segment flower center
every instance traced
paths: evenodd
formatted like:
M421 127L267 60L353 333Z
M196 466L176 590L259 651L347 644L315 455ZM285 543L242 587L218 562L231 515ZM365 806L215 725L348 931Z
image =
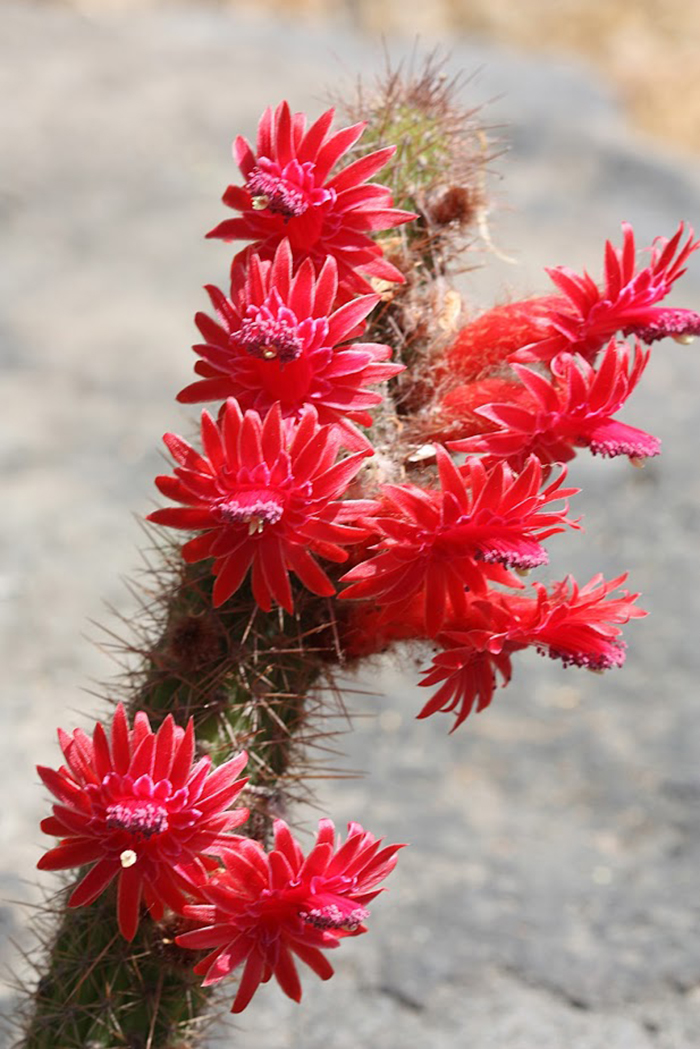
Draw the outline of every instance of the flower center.
M254 489L250 491L243 491L219 504L219 514L225 524L248 524L248 533L250 537L262 533L266 524L276 524L282 517L284 510L284 504L278 496L266 489Z
M288 363L298 357L303 349L303 343L294 327L279 318L259 316L255 318L244 318L240 330L236 335L237 340L251 356L265 360L277 359L282 364Z
M274 213L281 214L286 218L297 217L303 214L311 204L305 191L289 179L271 172L263 170L257 165L250 173L247 179L247 187L253 198L252 205L255 210L263 210L267 208Z
M321 907L299 912L299 916L307 923L320 930L334 929L354 932L370 914L364 907L358 906L350 910L343 910L334 903Z
M120 830L126 830L135 837L149 839L154 835L162 833L168 829L168 813L164 807L156 803L133 799L114 804L108 807L106 811L106 824L109 829Z

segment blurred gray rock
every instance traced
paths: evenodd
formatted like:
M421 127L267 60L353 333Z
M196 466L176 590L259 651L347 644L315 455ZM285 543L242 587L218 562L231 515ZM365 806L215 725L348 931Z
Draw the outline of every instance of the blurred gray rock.
M662 438L665 455L642 471L582 457L572 469L587 535L552 540L552 575L629 572L653 616L631 626L627 667L601 678L523 658L510 688L452 737L450 719L412 720L421 703L412 656L405 653L379 667L386 698L354 694L377 685L377 667L350 685L348 706L369 713L346 738L347 767L367 770L363 779L322 783L318 808L338 820L357 818L390 839L412 842L372 916L371 933L336 952L337 976L327 987L307 973L302 1008L266 987L220 1043L262 1049L424 1048L441 1049L696 1049L700 1041L699 861L700 753L697 724L700 481L697 469L699 361L697 349L661 344L626 416ZM128 617L133 605L120 577L133 571L143 537L134 518L152 508L161 432L193 425L172 399L191 374L192 314L205 303L200 284L224 279L230 249L201 237L224 214L217 197L234 174L228 143L237 132L252 134L263 106L287 96L295 107L318 112L326 91L383 68L382 48L343 25L317 29L193 5L102 16L5 2L0 13L0 85L3 154L0 195L4 265L0 277L0 338L2 342L2 666L6 670L0 764L4 782L2 896L30 904L38 899L33 867L44 845L37 825L47 806L32 766L58 761L54 727L89 723L98 701L80 691L111 673L109 660L82 637L93 618L112 625L104 600ZM641 245L699 215L700 170L696 159L659 156L656 145L629 132L616 104L585 67L557 65L475 42L452 42L451 69L473 74L463 93L467 103L489 102L483 116L512 147L494 166L492 238L519 266L489 256L465 286L475 302L547 288L542 266L563 263L599 274L605 237L618 240L621 219L633 221ZM2 958L23 971L10 937L27 946L27 909L7 902L1 913L8 944ZM695 260L674 301L699 308L700 262ZM390 41L392 55L409 53L412 42Z

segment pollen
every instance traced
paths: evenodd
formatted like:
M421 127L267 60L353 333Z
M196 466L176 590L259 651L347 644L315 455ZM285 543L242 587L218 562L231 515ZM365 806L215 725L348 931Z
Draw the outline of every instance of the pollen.
M279 522L285 509L283 503L273 492L261 488L261 490L243 491L220 505L219 513L224 523L234 525L243 524L248 526L248 535L252 537L263 533L265 525L273 525Z
M137 861L137 855L135 851L130 849L128 850L124 850L120 855L120 861L122 868L128 868L133 866Z
M134 799L109 806L106 813L106 824L109 829L127 831L136 838L147 839L168 829L168 817L166 809L160 805L149 802L138 801Z
M349 912L343 910L335 904L331 904L324 907L311 909L307 911L300 911L299 916L305 922L320 930L334 929L353 932L357 930L362 923L369 915L369 911L360 906L353 909Z
M255 317L245 317L239 331L233 337L251 356L266 360L278 359L281 364L286 364L297 358L303 352L304 344L297 331L295 326L280 318L271 316L269 311L260 309ZM295 320L292 313L291 319Z
M259 166L252 170L247 181L247 187L252 196L252 205L255 210L263 210L267 208L274 213L279 214L287 218L297 217L303 214L309 208L309 202L306 194L289 179L271 172L263 171Z

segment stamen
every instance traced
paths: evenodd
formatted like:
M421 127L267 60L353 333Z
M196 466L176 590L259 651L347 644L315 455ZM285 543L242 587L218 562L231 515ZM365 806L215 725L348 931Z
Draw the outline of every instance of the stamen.
M322 908L314 908L308 911L300 911L299 916L302 920L320 930L335 929L347 931L355 931L369 915L369 911L359 906L350 911L345 913L334 903Z
M264 171L259 167L255 167L248 176L247 187L252 196L252 205L255 210L261 210L268 208L271 212L282 215L286 218L297 217L303 214L309 208L309 201L306 194L303 190L281 174L277 175L271 172Z
M564 667L575 666L594 671L602 671L616 667L620 667L624 664L626 644L620 641L607 644L605 650L596 653L581 651L580 652L559 650L553 647L541 650L542 655L548 654L550 658L562 660Z
M167 812L162 806L148 802L142 802L135 799L130 801L119 803L108 807L106 814L106 824L109 829L124 830L139 838L149 838L156 834L160 834L168 828Z
M252 356L267 360L278 359L282 365L295 359L302 353L303 343L295 328L283 320L260 314L256 317L247 317L243 320L240 330L233 335L233 339L241 345Z
M137 861L137 855L135 851L128 849L130 850L124 850L120 855L120 861L122 868L128 868L134 865Z
M248 536L259 535L263 532L265 525L275 525L281 518L284 511L284 503L271 492L263 489L255 491L243 491L219 505L219 513L221 518L225 523L235 525L244 524L248 525Z

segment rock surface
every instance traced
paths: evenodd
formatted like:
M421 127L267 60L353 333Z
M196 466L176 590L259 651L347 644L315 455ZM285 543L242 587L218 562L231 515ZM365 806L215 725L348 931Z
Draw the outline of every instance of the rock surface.
M602 679L533 659L521 661L512 686L452 737L448 719L412 720L422 700L408 654L382 666L383 698L348 693L351 710L371 713L346 737L347 767L367 770L363 779L322 783L318 807L339 822L355 817L392 840L411 841L386 895L375 904L370 935L342 946L331 986L305 976L305 1003L298 1008L270 986L220 1039L245 1049L449 1047L488 1049L695 1049L700 1042L700 948L697 936L700 802L700 741L697 730L700 481L697 468L699 358L696 349L661 344L626 417L664 439L664 456L641 470L580 457L573 470L587 534L551 542L553 576L627 570L654 616L631 627L627 667ZM99 16L8 3L0 15L0 75L4 164L0 188L5 264L0 275L2 360L2 664L7 672L0 741L4 797L0 886L7 901L37 900L33 867L44 844L37 825L47 806L32 766L59 760L53 727L88 723L98 701L80 691L111 672L109 660L82 637L92 619L111 624L103 599L128 616L133 605L120 577L133 571L142 534L130 515L151 509L160 433L193 425L171 399L190 374L191 316L203 303L201 283L224 279L228 250L201 237L224 212L216 199L233 174L227 145L235 132L252 133L262 107L286 95L296 107L318 111L326 89L382 67L381 47L338 27L319 30L192 6ZM464 287L476 303L547 287L541 266L562 263L599 273L605 237L618 238L621 219L633 221L641 244L673 231L680 218L699 221L700 169L656 153L654 144L633 135L589 70L539 62L479 43L454 42L450 67L474 74L463 95L469 104L492 100L484 115L512 149L495 163L493 239L519 266L489 256ZM8 945L2 959L22 971L11 938L27 946L27 910L8 901L1 911ZM695 259L675 301L698 308L700 261ZM412 44L396 40L389 50L400 57ZM376 668L350 689L369 689Z

